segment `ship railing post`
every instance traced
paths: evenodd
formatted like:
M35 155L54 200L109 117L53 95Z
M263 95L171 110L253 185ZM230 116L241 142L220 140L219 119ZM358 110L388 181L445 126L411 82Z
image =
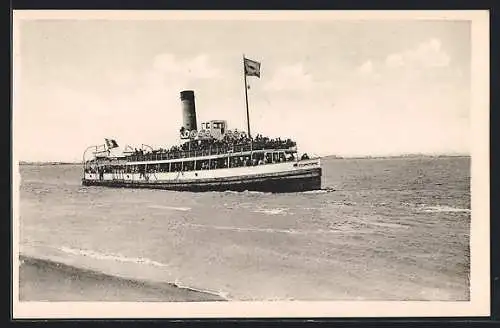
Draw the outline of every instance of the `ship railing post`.
M88 150L95 147L95 149L96 149L94 154L97 153L98 147L97 145L93 145L95 146L91 146L87 147L83 153L82 157L83 165L83 178L85 178L85 171L87 167L86 158L86 156L85 156Z
M211 144L209 147L208 155L209 153L208 164L208 169L210 170L212 168L211 165Z

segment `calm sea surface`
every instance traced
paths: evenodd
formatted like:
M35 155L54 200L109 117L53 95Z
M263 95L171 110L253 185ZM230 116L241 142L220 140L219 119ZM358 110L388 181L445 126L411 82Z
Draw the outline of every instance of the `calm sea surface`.
M57 261L78 267L128 278L161 282L175 282L181 285L217 293L231 300L469 300L470 157L433 158L432 157L387 159L323 159L323 190L303 193L275 194L252 192L219 192L197 193L153 190L113 189L81 186L81 167L74 165L20 165L20 236L21 252L29 256Z

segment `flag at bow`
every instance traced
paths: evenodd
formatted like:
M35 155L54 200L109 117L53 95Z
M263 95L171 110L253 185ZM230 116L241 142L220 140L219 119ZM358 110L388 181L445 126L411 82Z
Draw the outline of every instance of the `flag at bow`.
M105 139L106 147L109 149L117 148L118 146L117 142L115 141L117 140L111 139Z
M245 58L244 59L244 65L245 75L248 76L255 76L259 78L260 78L260 62L259 62Z

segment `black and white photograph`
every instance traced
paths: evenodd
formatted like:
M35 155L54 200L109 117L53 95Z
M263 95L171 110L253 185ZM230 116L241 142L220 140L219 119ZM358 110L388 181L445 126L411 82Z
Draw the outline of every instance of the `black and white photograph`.
M14 314L20 317L156 317L461 316L486 315L489 311L489 29L488 11L359 12L199 11L17 11L13 15L13 186Z

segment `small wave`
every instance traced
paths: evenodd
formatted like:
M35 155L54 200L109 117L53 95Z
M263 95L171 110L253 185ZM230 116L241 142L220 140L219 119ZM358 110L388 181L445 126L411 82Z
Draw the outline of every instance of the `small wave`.
M26 179L22 180L22 183L25 184L32 183L36 183L45 184L46 182L45 180L39 179Z
M470 209L456 208L449 206L425 206L420 209L420 210L424 212L434 213L447 212L463 212L470 213L471 211Z
M327 187L327 188L318 189L316 190L312 190L300 192L300 193L305 194L323 194L332 192L336 191L336 189Z
M246 190L242 193L250 194L265 195L271 194L272 193L259 191Z
M177 280L176 280L171 284L178 288L189 290L202 293L208 294L215 295L227 300L229 299L229 293L221 291L216 291L200 288L198 288L183 284Z
M130 258L119 254L106 254L90 250L76 249L68 247L62 246L64 247L58 248L58 249L66 253L76 255L85 256L96 259L103 260L110 260L114 261L141 264L145 264L160 267L167 267L167 265L147 258L138 257L134 258Z
M217 193L234 194L242 194L259 195L266 195L271 194L270 192L266 192L250 190L238 191L230 190L226 190L221 192L216 191L213 193Z
M376 226L384 228L393 228L402 229L406 229L409 227L407 226L396 223L392 223L376 222L370 222L369 225Z
M149 208L160 209L172 210L181 211L189 211L192 209L188 207L174 207L170 206L156 205L150 205L148 206Z
M331 201L333 202L329 202L328 205L329 207L338 208L348 206L355 206L356 204L356 203L348 201Z
M275 208L273 209L259 209L252 211L255 213L260 213L270 215L272 215L287 214L286 210L288 209L284 208Z
M321 189L317 190L313 190L301 192L303 194L324 194L329 192L329 191L324 189Z
M262 228L243 227L227 226L216 226L197 224L190 224L190 226L204 228L220 230L225 230L241 232L255 232L276 233L280 233L297 235L320 234L336 234L341 233L348 232L350 231L338 230L325 230L321 229L317 230L308 230L286 229Z
M36 194L43 194L50 193L51 191L50 189L46 188L41 188L39 189L33 189L32 191Z

